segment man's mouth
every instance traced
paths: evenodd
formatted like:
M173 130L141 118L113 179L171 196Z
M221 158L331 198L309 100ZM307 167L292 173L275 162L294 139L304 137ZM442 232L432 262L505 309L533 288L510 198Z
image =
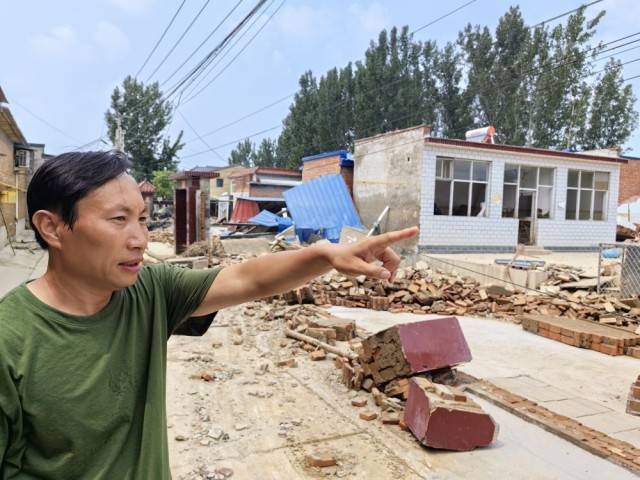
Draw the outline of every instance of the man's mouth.
M133 260L119 263L119 266L125 270L131 273L136 273L141 269L142 265L142 259L136 259L138 260Z

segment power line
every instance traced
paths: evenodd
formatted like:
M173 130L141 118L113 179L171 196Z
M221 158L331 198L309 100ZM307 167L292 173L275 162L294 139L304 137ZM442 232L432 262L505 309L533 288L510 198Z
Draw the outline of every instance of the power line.
M243 140L251 138L274 130L283 126L279 124L263 130L247 135L235 140L213 147L212 147L205 151L196 152L196 153L181 157L181 160L189 158L206 153L210 150L215 150L229 146L234 145Z
M185 4L187 0L183 0L171 19L169 23L166 27L158 40L140 68L134 77L137 78L148 62L154 53L172 25L182 8Z
M250 113L243 116L233 121L216 128L202 135L202 137L206 137L211 135L236 124L242 121L266 110L294 96L295 92L279 99ZM186 140L185 144L189 143L194 139Z
M245 25L257 12L266 2L268 0L259 0L255 6L227 36L212 50L173 87L167 95L168 98L175 94L185 83L195 80L209 64L220 52L228 43Z
M438 22L450 16L468 6L476 2L478 0L472 0L468 2L445 14L426 24L409 33L412 35Z
M161 67L177 47L186 35L190 30L194 24L209 4L211 0L206 0L204 4L178 39L172 47L159 64L147 78L146 81L148 82L153 76Z
M194 79L184 86L181 90L180 95L183 96L191 96L191 94L201 83L207 79L212 72L220 63L234 48L240 41L253 27L258 22L259 16L255 16L248 25L238 36L234 38L233 42L229 44L228 48L225 49L224 53L220 52L217 53L214 58L203 67L201 72L198 76L200 80ZM271 0L270 6L275 0ZM217 59L214 64L213 61L214 59ZM191 88L191 92L187 91ZM183 104L187 103L185 100Z
M640 78L640 74L638 75L637 75L630 77L621 79L624 81L622 82L625 82L630 81L635 79Z
M221 160L225 161L225 159L204 140L190 123L187 119L185 115L183 115L179 110L178 113L180 115L187 125L193 132L202 143L213 153L218 156Z
M280 4L268 18L265 22L255 33L241 49L208 83L197 92L187 99L185 102L192 100L196 97L212 84L215 80L221 76L224 72L248 47L253 41L257 37L283 6L286 0L282 0Z
M545 20L536 24L532 28L536 28L545 25L545 24L563 17L580 10L585 9L595 4L601 3L604 0L597 0L590 3L581 5L574 9L566 12Z
M30 115L49 127L54 130L72 140L77 143L79 140L66 132L60 129L54 125L38 115L22 104L17 101L13 100L12 99L11 104L14 104L21 108Z
M244 0L239 0L227 14L216 26L198 46L171 75L162 82L161 86L166 84L169 80L175 76L175 75L199 50L217 31L222 25L233 13L242 2Z

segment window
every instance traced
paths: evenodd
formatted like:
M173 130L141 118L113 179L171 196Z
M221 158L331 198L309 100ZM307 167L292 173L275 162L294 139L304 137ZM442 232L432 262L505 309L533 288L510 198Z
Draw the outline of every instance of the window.
M609 173L578 170L569 170L568 174L567 187L566 216L566 220L606 220L606 209L608 200Z
M466 216L487 216L486 200L488 187L489 163L485 162L439 157L436 161L436 174L435 191L434 214L439 215Z
M224 185L224 179L222 178L216 178L216 187L219 188L223 187Z
M534 207L536 211L535 218L551 218L553 202L554 169L513 164L506 164L504 174L503 198L502 217L507 218L531 217Z

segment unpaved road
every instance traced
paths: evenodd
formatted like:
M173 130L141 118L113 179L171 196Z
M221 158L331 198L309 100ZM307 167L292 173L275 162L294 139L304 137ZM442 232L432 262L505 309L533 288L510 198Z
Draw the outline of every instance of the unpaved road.
M313 479L331 477L357 479L390 479L499 478L524 479L567 478L571 479L636 478L631 473L586 452L485 402L478 401L500 424L501 429L498 443L494 447L465 453L439 452L421 447L412 436L398 427L382 425L379 421L366 422L358 417L359 409L350 405L352 395L341 383L332 361L311 362L306 355L297 356L298 368L275 367L276 360L290 357L288 348L281 346L284 338L277 322L266 322L242 314L243 309L235 308L221 313L204 337L173 337L169 343L168 384L167 400L171 461L174 478L180 480L214 478L215 469L228 468L233 471L232 479ZM333 450L339 459L338 466L319 469L307 468L304 463L304 455L319 448ZM216 376L214 381L208 382L190 377L203 371ZM238 338L242 338L242 344L234 345Z

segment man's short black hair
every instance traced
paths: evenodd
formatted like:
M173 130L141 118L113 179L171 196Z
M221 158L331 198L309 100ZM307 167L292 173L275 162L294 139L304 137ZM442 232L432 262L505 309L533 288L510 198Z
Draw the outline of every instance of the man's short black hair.
M46 161L35 173L28 187L27 194L28 215L31 222L35 213L40 210L47 210L58 214L71 229L76 221L76 203L96 189L113 179L126 172L131 165L125 153L115 150L94 152L72 152L64 153ZM34 228L36 239L42 248L47 249L48 245L38 231Z

